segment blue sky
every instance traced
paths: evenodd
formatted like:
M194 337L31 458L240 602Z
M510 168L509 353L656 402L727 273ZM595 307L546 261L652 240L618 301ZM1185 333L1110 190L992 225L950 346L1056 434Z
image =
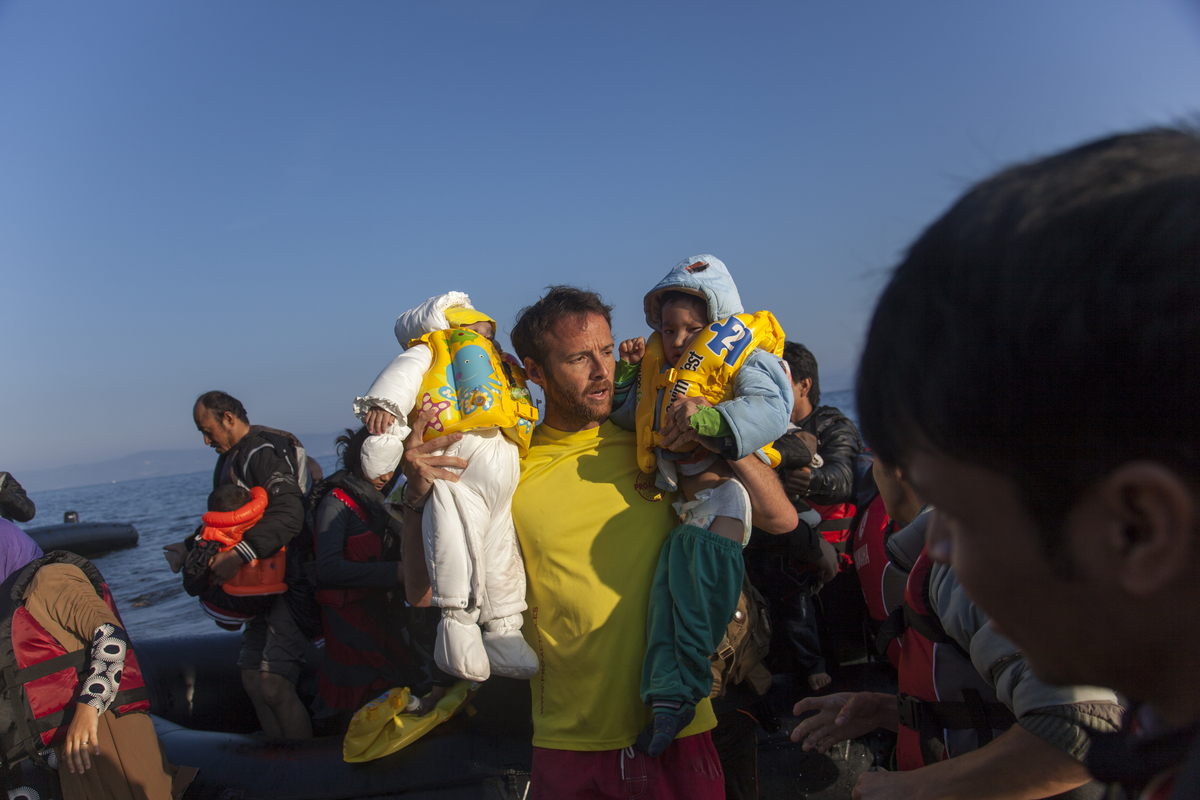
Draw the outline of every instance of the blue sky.
M1109 133L1179 119L1200 109L1200 9L1185 0L1068 0L984 3L281 2L62 3L0 1L0 324L6 376L0 396L0 468L14 471L104 459L140 450L199 445L189 408L200 392L221 387L244 401L253 421L298 431L331 431L353 422L349 405L398 349L390 329L396 314L436 293L463 289L507 331L517 311L551 282L591 286L615 304L616 336L642 335L641 297L678 259L709 251L730 265L747 308L771 308L790 335L815 350L827 390L848 387L873 301L905 245L967 185L1006 164Z

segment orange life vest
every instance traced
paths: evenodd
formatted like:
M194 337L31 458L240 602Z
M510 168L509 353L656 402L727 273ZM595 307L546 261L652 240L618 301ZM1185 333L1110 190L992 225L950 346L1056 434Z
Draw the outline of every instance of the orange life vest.
M241 542L244 533L260 520L267 506L267 491L257 486L251 489L251 501L235 511L227 512L206 512L202 518L205 526L202 532L202 539L220 544L220 552L226 552ZM253 560L245 564L233 578L226 582L221 587L227 594L241 596L255 596L285 593L286 548L281 548L276 554L270 557Z

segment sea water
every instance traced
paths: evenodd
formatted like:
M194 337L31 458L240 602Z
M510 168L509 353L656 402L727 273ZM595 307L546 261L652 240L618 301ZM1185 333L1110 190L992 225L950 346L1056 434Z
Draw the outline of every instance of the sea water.
M164 545L180 542L197 530L206 507L207 498L212 489L212 471L30 493L36 505L36 518L21 525L22 529L61 523L65 511L77 511L81 522L129 522L139 532L139 546L91 559L104 576L132 638L144 638L216 632L216 625L200 608L198 600L184 592L180 575L172 573L161 551ZM336 456L317 458L326 476L334 471Z
M162 553L162 546L183 541L197 529L213 484L211 470L187 474L30 493L36 505L36 518L20 526L26 528L61 523L65 511L77 511L81 522L126 522L134 524L139 534L139 546L92 559L108 583L126 626L134 639L216 632L216 624L201 610L198 601L184 592L180 576L172 573ZM852 419L857 420L853 391L828 392L822 399L823 404L836 406ZM316 459L327 476L337 468L335 455Z

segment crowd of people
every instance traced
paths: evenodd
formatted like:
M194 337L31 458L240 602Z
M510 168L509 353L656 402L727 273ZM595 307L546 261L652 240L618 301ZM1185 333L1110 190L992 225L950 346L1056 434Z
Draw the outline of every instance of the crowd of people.
M779 724L766 698L773 671L797 677L794 740L817 752L880 729L895 731L895 750L857 780L855 798L1200 797L1200 694L1197 690L1200 541L1200 141L1195 131L1158 129L1104 139L1003 171L972 188L913 243L884 290L871 322L856 381L860 431L837 409L822 405L817 359L766 311L746 312L729 269L711 254L684 259L643 297L650 336L613 341L610 306L591 290L554 285L516 315L509 355L496 343L497 323L458 291L432 298L400 316L395 333L403 351L354 404L362 425L339 438L340 469L326 479L292 434L251 424L242 404L223 391L197 399L192 420L218 456L205 524L166 555L217 624L244 629L239 668L265 734L291 739L344 730L355 710L392 686L412 688L412 714L427 714L453 683L499 675L530 680L533 729L530 798L756 798L755 730ZM145 733L121 733L139 715L137 688L105 664L102 644L129 645L100 577L87 562L44 556L11 523L1 523L0 550L15 645L17 614L46 615L52 601L72 608L44 627L68 652L93 647L73 718L59 717L58 759L82 775L123 748L140 748L165 793L182 780ZM895 676L895 692L832 691L849 641ZM318 697L307 709L295 689L309 640L324 637ZM0 472L0 499L21 511L19 485ZM526 380L540 387L545 403L532 403ZM11 729L0 744L15 759Z

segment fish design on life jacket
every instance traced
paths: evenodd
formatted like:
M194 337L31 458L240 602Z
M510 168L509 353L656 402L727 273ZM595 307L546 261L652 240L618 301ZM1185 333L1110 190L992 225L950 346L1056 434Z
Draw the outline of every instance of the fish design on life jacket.
M489 410L503 388L496 375L491 353L482 346L475 344L463 344L455 351L451 362L447 368L447 384L456 388L455 399L460 414L465 417L477 411ZM469 331L455 331L451 336L451 342L457 337L468 343L478 336Z

